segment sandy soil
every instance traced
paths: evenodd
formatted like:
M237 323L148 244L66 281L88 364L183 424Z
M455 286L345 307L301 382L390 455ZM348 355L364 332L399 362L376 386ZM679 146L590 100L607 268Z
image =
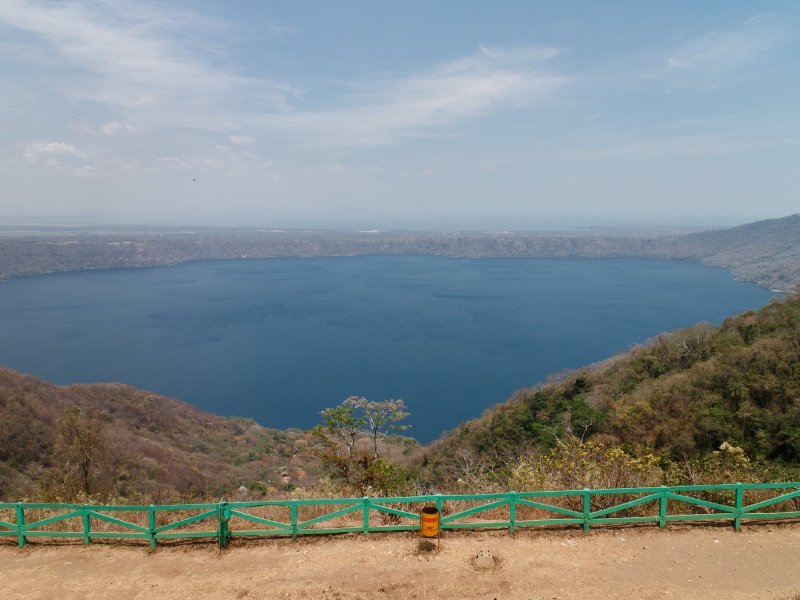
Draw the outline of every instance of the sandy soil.
M726 527L671 527L665 531L652 528L614 528L583 533L575 530L519 532L513 537L503 533L447 533L438 551L420 553L417 538L410 534L370 534L310 539L237 542L222 553L209 543L161 547L153 554L144 547L95 544L88 546L31 546L21 550L9 545L0 546L0 596L9 599L129 598L134 599L275 599L280 600L443 599L530 600L615 598L626 599L800 599L800 524L777 525L750 525L737 533ZM476 568L473 558L481 551L492 553L496 566L485 570Z

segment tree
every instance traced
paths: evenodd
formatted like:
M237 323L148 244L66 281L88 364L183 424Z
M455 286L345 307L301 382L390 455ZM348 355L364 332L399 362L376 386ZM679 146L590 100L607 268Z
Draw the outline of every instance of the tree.
M380 444L389 432L406 430L408 426L398 424L410 414L406 412L403 400L370 401L360 396L350 396L338 406L321 411L323 422L312 429L312 434L322 441L323 448L316 453L331 474L363 494L370 489L376 489L381 492L398 489L406 475L404 469L381 459L379 454ZM366 442L365 436L371 443L371 453L365 447L361 452L356 448L360 439Z
M394 432L407 430L410 426L397 424L402 420L408 417L410 413L406 412L403 399L393 399L382 401L369 401L365 398L353 396L345 400L345 404L353 407L355 412L359 414L372 440L374 458L379 458L379 444L385 435Z
M341 405L321 411L323 423L312 428L312 434L323 442L326 449L320 456L325 464L334 470L336 475L347 481L351 480L351 473L354 461L356 445L359 435L366 423L363 417L356 414L355 405L351 400L356 397L351 397L344 401Z
M77 471L82 491L88 495L91 491L91 476L92 472L104 458L106 449L100 421L92 415L85 414L76 404L67 408L57 422L56 439L56 453L63 461L63 469L65 484Z

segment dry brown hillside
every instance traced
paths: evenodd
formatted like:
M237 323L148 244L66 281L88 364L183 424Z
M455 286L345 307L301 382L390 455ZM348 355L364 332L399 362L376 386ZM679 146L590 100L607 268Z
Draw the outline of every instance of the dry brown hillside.
M102 498L124 497L131 500L160 503L179 498L211 498L223 495L255 498L314 483L320 466L310 450L317 442L307 431L266 429L251 419L219 416L200 410L186 403L120 384L102 384L59 386L0 367L0 499L65 499L75 488L75 473L68 463L70 458L58 447L58 422L70 406L78 406L81 416L96 424L101 432L104 450L91 464L91 493ZM390 452L400 454L412 448L391 447ZM235 492L243 484L248 491Z

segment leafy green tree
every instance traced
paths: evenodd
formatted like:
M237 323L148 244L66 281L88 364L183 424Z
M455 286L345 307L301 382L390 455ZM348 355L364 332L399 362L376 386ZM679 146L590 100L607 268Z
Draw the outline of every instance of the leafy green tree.
M322 449L317 451L317 455L331 475L363 494L372 489L384 493L398 490L403 481L407 479L407 473L402 467L383 460L379 453L381 441L391 432L406 430L408 426L398 424L410 414L406 412L403 400L370 401L360 396L350 396L338 406L321 411L323 422L312 429L312 434L322 442ZM360 440L365 442L365 448L359 452L357 446ZM371 444L371 452L367 452L366 443Z
M411 426L405 425L400 425L399 422L409 416L410 413L406 412L403 399L393 399L381 401L370 401L363 397L357 397L353 396L345 400L345 404L352 407L363 423L362 427L368 431L372 442L372 447L375 458L380 458L379 445L383 438L391 432L397 432L406 430Z
M323 410L321 414L323 418L323 422L322 426L326 432L342 443L346 448L349 457L352 457L354 451L358 436L365 426L366 422L363 416L356 414L356 408L350 397L339 406Z
M324 449L319 455L325 465L334 472L336 476L346 481L351 480L355 457L356 446L360 432L364 429L366 422L363 415L357 415L352 396L346 400L339 406L325 409L320 413L323 419L322 423L312 428L312 434L323 442Z

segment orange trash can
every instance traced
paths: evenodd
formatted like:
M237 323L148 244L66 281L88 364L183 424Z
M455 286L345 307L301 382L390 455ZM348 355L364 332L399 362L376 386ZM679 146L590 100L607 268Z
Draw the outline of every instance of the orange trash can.
M438 538L440 530L440 519L439 510L434 506L427 506L422 509L420 517L420 536L424 538Z

